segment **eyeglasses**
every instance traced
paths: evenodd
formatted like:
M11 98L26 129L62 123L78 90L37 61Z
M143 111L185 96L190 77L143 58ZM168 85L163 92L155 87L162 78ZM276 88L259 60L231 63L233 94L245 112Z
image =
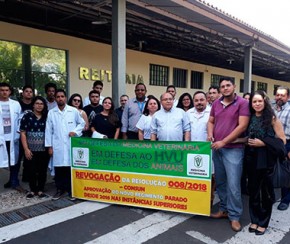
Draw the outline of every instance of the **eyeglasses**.
M44 104L40 102L36 102L35 105L44 105Z
M170 102L174 100L171 98L165 98L161 100L164 101L170 101Z
M81 100L77 99L73 99L74 102L79 102L80 104Z
M144 89L136 89L135 92L142 91L142 92L146 90Z

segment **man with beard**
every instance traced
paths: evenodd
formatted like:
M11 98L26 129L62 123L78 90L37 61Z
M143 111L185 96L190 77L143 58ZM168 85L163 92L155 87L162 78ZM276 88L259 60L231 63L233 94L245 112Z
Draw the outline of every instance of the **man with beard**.
M67 99L65 90L58 89L55 94L57 106L49 111L46 123L45 136L45 147L48 147L48 152L51 157L51 167L53 167L55 172L55 182L57 190L56 194L53 196L52 200L57 200L67 194L71 195L71 175L70 166L71 162L70 155L70 137L81 136L83 129L85 125L85 122L77 109L73 107L66 104Z
M280 121L281 121L286 138L286 144L285 146L288 158L290 158L290 105L288 101L289 101L289 88L287 87L278 87L276 92L275 99L276 103L273 108L276 114ZM288 188L282 188L281 191L281 201L277 208L279 209L277 210L287 210L289 206L290 198L290 189Z
M194 93L193 97L194 107L188 110L187 113L189 117L191 128L191 141L207 141L207 124L209 117L210 113L210 109L207 105L206 94L202 91L198 91Z
M121 130L123 138L124 139L133 139L138 140L138 129L136 125L140 118L142 114L147 100L146 95L147 90L145 84L141 83L138 83L135 87L135 93L136 97L133 98L128 101L125 106L122 116L122 125Z
M241 226L239 220L242 214L243 206L241 196L241 178L243 165L244 147L244 143L235 143L234 141L246 131L249 121L249 117L250 115L248 101L240 97L235 94L235 85L233 79L229 77L220 78L219 86L222 97L214 103L211 109L208 125L208 141L212 141L212 158L214 163L216 183L216 187L220 200L219 211L216 213L210 216L214 218L229 218L231 224L231 228L235 231L241 231Z
M57 88L56 84L52 83L47 83L45 86L46 99L47 103L48 109L49 110L57 106L57 104L55 100L55 93L57 89Z
M206 95L207 94L202 91L198 91L194 93L193 97L194 107L188 110L187 113L189 117L191 130L191 141L207 141L207 126L210 114L210 108L207 104L207 99ZM215 184L214 171L214 167L212 167L212 182L211 205L212 205L214 198Z

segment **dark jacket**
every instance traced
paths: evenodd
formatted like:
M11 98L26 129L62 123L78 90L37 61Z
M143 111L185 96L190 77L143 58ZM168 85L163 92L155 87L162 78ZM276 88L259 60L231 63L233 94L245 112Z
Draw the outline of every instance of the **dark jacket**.
M245 159L246 163L251 163L256 162L256 169L272 168L279 158L280 159L284 159L286 154L285 146L283 142L280 138L266 137L262 139L261 140L265 143L265 147L251 147L247 146L246 148L245 155Z

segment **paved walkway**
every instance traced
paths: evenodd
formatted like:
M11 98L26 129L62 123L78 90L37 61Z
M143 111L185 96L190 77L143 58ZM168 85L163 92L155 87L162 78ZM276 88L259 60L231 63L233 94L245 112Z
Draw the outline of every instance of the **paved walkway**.
M42 200L36 197L32 199L27 200L26 198L26 194L17 192L16 190L10 189L12 188L6 189L4 188L4 184L8 181L9 177L9 170L5 168L0 168L0 214L6 212L32 205L49 200L50 200L54 193L55 193L55 189L53 181L51 176L49 174L48 176L47 183L45 187L45 190L48 195L50 195L50 198L46 199L42 199ZM28 183L25 183L21 181L22 176L20 171L19 180L20 178L20 184L24 189L29 190L29 186Z

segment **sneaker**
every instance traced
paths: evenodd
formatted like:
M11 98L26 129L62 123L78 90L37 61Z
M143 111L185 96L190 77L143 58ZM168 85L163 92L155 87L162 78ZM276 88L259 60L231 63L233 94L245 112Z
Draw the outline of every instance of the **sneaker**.
M9 180L8 182L4 184L4 188L10 188L11 186L11 182Z
M289 205L289 203L280 202L280 203L277 208L279 210L283 211L288 209Z
M46 194L42 192L38 192L38 197L41 199L49 198L49 195Z
M53 195L52 200L56 200L60 199L60 198L65 196L66 194L66 192L61 190L58 190L54 196Z
M68 199L71 201L75 201L77 199L74 197L70 194L69 193Z
M30 192L26 195L26 199L31 199L35 196L34 192Z

